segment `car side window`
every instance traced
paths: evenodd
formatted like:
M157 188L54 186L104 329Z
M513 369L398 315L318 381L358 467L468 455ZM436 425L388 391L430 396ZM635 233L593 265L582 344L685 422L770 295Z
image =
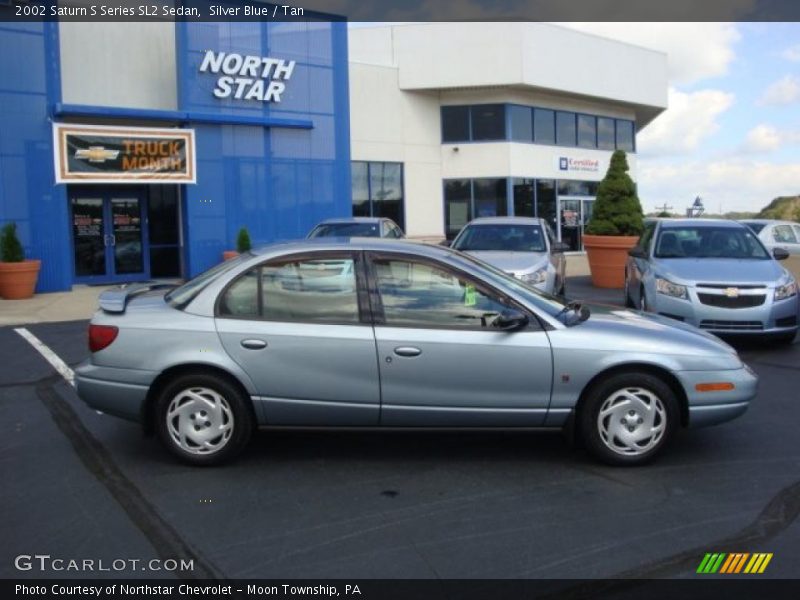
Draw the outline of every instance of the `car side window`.
M781 243L797 243L797 238L794 233L791 226L787 225L776 225L773 229L773 237L774 241Z
M355 261L350 257L311 258L264 264L248 272L233 282L223 293L218 306L218 314L223 317L246 318L257 318L274 321L322 323L359 324L359 314Z
M224 292L219 304L218 311L220 316L244 318L255 318L259 317L258 296L258 289L259 269L255 267L234 281Z
M794 225L793 228L797 239L800 243L800 225Z
M472 330L489 328L494 317L509 306L481 289L468 279L432 264L405 259L375 258L373 263L377 289L383 309L385 324L389 326L432 328L446 328Z
M637 244L640 247L644 250L649 252L649 247L655 230L656 224L654 223L647 223L643 232Z

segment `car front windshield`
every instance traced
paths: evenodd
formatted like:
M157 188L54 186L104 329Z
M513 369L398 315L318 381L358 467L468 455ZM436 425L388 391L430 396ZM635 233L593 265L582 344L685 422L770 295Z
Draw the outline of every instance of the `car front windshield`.
M253 256L251 252L247 252L229 260L223 262L209 269L169 292L165 297L166 301L172 306L176 308L183 308L192 300L209 284L220 275L237 266L244 260Z
M542 228L537 225L495 224L487 225L469 225L457 238L453 244L453 248L462 251L493 251L516 252L545 252L546 248Z
M657 240L654 254L655 258L673 258L677 259L688 258L749 259L767 260L770 256L753 231L746 227L725 227L709 225L697 226L688 225L674 227L662 228Z
M351 223L328 223L317 226L312 232L309 237L313 238L322 237L380 237L380 228L378 223L367 223L353 222Z
M456 261L462 261L472 267L477 267L489 282L501 288L506 288L518 294L535 306L552 317L556 317L564 313L566 302L559 297L544 292L491 265L472 256L458 252L453 252L452 255Z

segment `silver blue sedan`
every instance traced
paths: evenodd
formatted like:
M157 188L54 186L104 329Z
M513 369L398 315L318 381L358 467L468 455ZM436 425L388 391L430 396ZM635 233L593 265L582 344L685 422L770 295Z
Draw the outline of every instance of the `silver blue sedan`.
M576 433L595 456L611 464L639 464L656 456L681 426L704 426L741 416L756 393L757 378L731 347L710 334L664 318L621 309L593 308L559 300L465 254L437 246L382 240L320 239L269 246L239 256L165 293L164 288L141 284L105 292L89 328L90 358L75 371L78 395L93 409L140 423L157 434L171 453L192 464L214 464L231 458L245 446L255 428L297 426L354 427L424 427L565 428Z
M789 256L784 249L777 248L769 252L750 228L738 222L709 219L667 219L647 221L644 233L628 259L625 276L625 299L628 306L655 313L719 334L769 335L776 342L792 342L797 331L799 310L797 283L792 274L777 262Z

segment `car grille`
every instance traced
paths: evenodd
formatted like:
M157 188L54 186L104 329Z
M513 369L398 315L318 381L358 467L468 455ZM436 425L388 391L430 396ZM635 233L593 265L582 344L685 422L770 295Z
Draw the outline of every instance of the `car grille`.
M717 320L702 320L699 326L701 329L720 330L743 331L758 331L763 330L763 323L759 321L739 321Z
M701 303L711 306L723 308L739 309L744 308L749 308L762 305L766 299L766 295L742 295L731 297L723 295L715 294L698 293L698 297Z

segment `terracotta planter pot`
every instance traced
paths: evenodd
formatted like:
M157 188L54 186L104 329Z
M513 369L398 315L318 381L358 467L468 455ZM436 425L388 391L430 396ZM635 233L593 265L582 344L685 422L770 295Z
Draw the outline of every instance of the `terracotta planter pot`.
M7 299L23 299L32 297L36 286L41 265L41 260L26 260L22 262L0 262L0 297Z
M237 257L240 254L236 251L229 250L223 252L223 260L226 261Z
M593 285L600 288L619 289L624 288L624 270L629 250L635 246L639 238L638 236L602 236L585 234L582 239L586 251L591 273Z

